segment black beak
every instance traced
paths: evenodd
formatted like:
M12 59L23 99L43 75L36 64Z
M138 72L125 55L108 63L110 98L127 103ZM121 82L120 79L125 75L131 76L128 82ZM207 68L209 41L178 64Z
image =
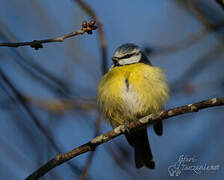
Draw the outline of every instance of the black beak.
M120 60L116 57L113 57L112 59L113 63L115 66L119 66L119 62L117 61Z

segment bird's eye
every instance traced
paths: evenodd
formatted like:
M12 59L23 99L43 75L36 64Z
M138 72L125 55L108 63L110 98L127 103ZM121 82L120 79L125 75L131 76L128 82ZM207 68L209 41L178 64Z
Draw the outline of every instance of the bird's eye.
M122 59L126 59L129 58L135 54L128 54L124 56L123 55Z

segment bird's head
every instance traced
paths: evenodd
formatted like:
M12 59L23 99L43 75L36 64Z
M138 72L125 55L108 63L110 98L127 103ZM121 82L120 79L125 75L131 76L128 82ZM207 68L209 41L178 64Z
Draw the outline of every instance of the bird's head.
M140 63L140 62L148 64L151 64L147 58L137 45L131 43L127 43L120 46L116 49L114 55L112 59L113 60L113 64L112 67L114 67L128 65L136 63Z

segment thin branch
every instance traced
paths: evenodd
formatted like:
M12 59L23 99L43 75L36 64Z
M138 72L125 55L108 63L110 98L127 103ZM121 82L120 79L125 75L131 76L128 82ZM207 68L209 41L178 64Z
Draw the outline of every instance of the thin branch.
M86 112L92 110L97 110L97 104L94 99L82 100L79 98L72 98L68 99L62 98L58 98L50 99L38 97L24 96L23 95L24 100L28 103L35 105L44 110L55 114L62 114L66 112L67 111L75 109L81 110ZM6 100L5 102L7 102Z
M224 22L222 22L218 24L213 26L213 29L203 28L197 32L193 34L182 40L180 40L174 43L167 45L166 45L159 47L145 47L144 50L146 54L151 56L154 55L162 55L171 53L176 52L177 52L184 49L189 47L197 43L203 38L211 32L215 32L219 31L223 26L224 28Z
M193 13L206 28L210 29L214 29L213 25L208 22L207 17L206 19L202 13L201 9L198 4L198 1L196 0L188 0L187 2L190 8Z
M22 171L22 167L28 167L33 165L31 159L22 154L12 145L15 145L6 140L4 140L4 137L1 137L0 141L1 151L1 156L3 157L7 157L8 160L13 161L13 163L17 165L17 167L21 168ZM23 162L23 166L21 166L21 162Z
M106 133L96 137L87 143L72 150L66 153L57 155L51 160L34 172L25 179L28 180L35 180L41 177L51 170L52 169L69 160L79 155L90 151L94 151L97 146L106 142L126 132L124 125L121 125L116 128ZM203 101L188 105L179 107L149 115L142 118L137 121L130 123L129 128L132 129L136 129L144 126L148 126L153 124L161 120L167 119L171 117L183 114L192 112L196 112L202 109L203 109L216 106L220 106L224 105L224 97L220 98L216 98L208 99Z
M107 48L106 41L103 29L102 24L98 17L92 8L88 5L82 0L73 0L79 4L79 5L83 10L84 11L90 16L95 19L96 19L98 28L99 42L101 50L102 62L101 66L101 70L103 73L104 75L107 71Z
M26 113L27 113L34 123L39 129L50 143L54 149L58 152L60 152L60 150L58 146L54 141L52 137L45 129L41 124L35 115L26 103L21 94L14 86L7 77L1 69L0 67L0 77L4 82L10 89L14 95L15 97L15 101L19 101L18 102L17 104L22 106ZM73 169L72 170L78 174L81 172L79 167L74 165L70 163L69 162L69 166Z
M96 151L92 151L89 155L87 159L87 160L85 167L83 169L81 174L79 178L81 180L85 180L89 179L87 177L88 171L91 165L93 158L93 157L95 153L94 152ZM97 116L95 123L95 132L94 137L98 136L100 133L100 127L101 117L101 113L98 109Z
M216 2L220 5L223 10L224 10L224 0L216 0Z
M35 49L36 50L40 49L38 48L43 48L43 46L42 44L46 43L59 42L63 42L65 39L79 35L83 35L85 33L92 34L92 31L98 28L95 26L96 20L93 20L88 23L85 21L83 21L82 27L81 29L70 33L59 37L55 38L40 40L35 40L28 42L9 43L0 43L0 46L14 47L25 46L29 46Z
M125 151L126 153L127 154L122 153L118 153L114 151L114 146L112 147L108 145L109 146L105 146L105 149L108 154L109 152L109 156L115 161L116 165L116 166L120 167L120 169L124 171L129 177L130 175L130 179L137 179L136 176L136 175L132 169L129 163L130 159L129 156L128 159L127 158L129 152ZM121 146L118 144L113 144L117 147L117 145L120 150ZM120 154L121 154L122 158L117 155ZM139 177L138 178L139 180Z
M12 53L13 57L12 60L16 63L30 75L35 79L46 87L58 94L62 95L66 97L69 93L69 90L66 84L59 78L53 74L49 72L42 66L35 62L35 60L28 54L24 48L19 50L15 48L10 48L10 50L13 54ZM0 33L0 37L3 41L7 42L14 41L18 41L14 34L11 32L9 28L4 22L0 21L0 25L1 29ZM8 51L4 53L8 54Z
M106 41L103 29L102 24L98 17L92 8L88 5L82 0L73 0L76 1L83 10L84 11L90 16L95 19L96 19L98 28L99 42L100 47L101 51L101 70L102 74L105 74L107 71L107 48ZM84 180L87 179L87 173L92 161L94 154L94 152L92 152L88 157L85 168L84 168L80 177L80 179ZM95 135L96 137L99 133L100 129L100 112L98 112L98 114L95 125Z
M206 28L209 30L211 30L217 33L217 38L222 45L224 41L224 39L222 31L218 31L219 29L223 27L223 22L222 22L218 25L214 25L214 22L213 24L208 21L209 17L208 15L207 17L203 11L203 9L199 6L198 1L199 0L192 1L194 0L190 0L186 1L188 4L190 8L190 9L197 18L205 27Z
M183 73L179 78L172 83L171 84L171 92L176 93L180 91L189 84L189 81L191 81L202 71L212 63L215 63L218 59L219 61L218 56L219 56L223 54L223 46L221 45L217 45L208 52L198 59L184 72Z
M199 6L199 4L198 0L187 0L187 3L191 11L204 26L208 29L215 31L217 31L218 28L220 28L219 24L218 26L211 23L210 23L208 19L209 19L208 15L207 17L204 11L203 13L203 9ZM223 21L221 24L221 28L223 23Z
M194 34L193 34L188 37L184 39L168 45L166 45L159 47L145 47L144 50L145 51L147 55L162 55L179 51L184 49L185 48L190 47L192 45L196 44L198 42L210 32L207 28L204 28L202 29Z

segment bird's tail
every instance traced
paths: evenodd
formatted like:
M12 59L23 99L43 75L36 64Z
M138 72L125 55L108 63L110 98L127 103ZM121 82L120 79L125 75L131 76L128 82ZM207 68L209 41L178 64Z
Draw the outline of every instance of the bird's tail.
M151 169L154 169L155 167L155 163L153 157L148 139L147 130L146 128L142 129L136 130L131 131L127 133L125 133L126 138L128 141L130 145L134 147L135 155L135 163L137 168L142 168L140 167L145 166Z
M155 132L158 136L162 136L163 132L163 125L162 121L158 121L157 123L153 125L154 130Z

